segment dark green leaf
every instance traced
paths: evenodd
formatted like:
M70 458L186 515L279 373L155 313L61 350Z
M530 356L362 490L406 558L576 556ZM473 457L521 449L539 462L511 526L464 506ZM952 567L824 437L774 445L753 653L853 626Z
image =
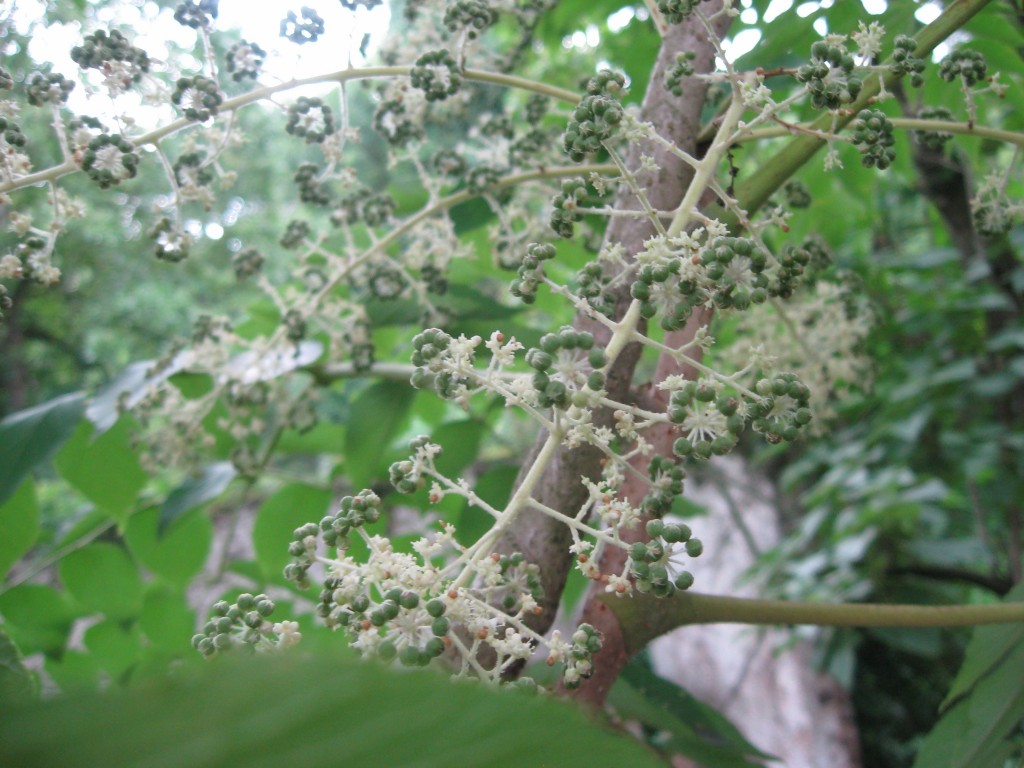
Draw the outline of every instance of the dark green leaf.
M622 718L638 720L651 728L668 732L672 736L663 748L669 753L678 753L690 758L709 768L748 768L763 765L763 760L771 758L749 743L727 719L711 707L696 699L683 689L657 676L643 657L636 657L627 666L613 688L609 700Z
M190 478L169 494L160 508L159 523L159 530L162 536L174 522L192 510L219 496L227 487L237 474L231 462L220 462L205 466L200 477Z
M182 516L170 530L162 533L159 528L160 509L153 507L134 514L130 519L124 531L124 539L132 555L147 568L183 590L202 567L208 555L213 535L213 525L203 511L197 510Z
M141 607L142 583L135 565L124 549L113 544L100 542L91 544L80 550L73 552L62 561L59 570L61 580L72 596L85 608L103 613L112 618L123 619L134 617Z
M40 528L40 516L34 483L29 479L25 479L11 498L0 504L0 558L0 582L4 578L15 562L33 546L39 536Z
M279 581L283 569L290 559L287 549L294 536L294 530L304 524L311 522L318 523L328 511L331 495L328 490L300 484L292 484L284 487L264 502L257 513L253 531L253 541L257 558L265 579Z
M445 423L431 433L431 440L442 446L443 450L435 461L435 466L442 475L454 478L476 458L482 438L486 431L486 424L478 419L467 419L462 421Z
M74 432L85 410L85 396L79 392L60 397L38 406L12 414L0 422L0 504L4 503L14 492L32 469L49 459Z
M35 677L24 665L19 650L0 623L0 712L13 705L15 701L24 701L34 697L37 691L37 685Z
M382 464L384 453L394 439L417 393L410 385L401 382L379 381L361 392L352 403L351 419L346 436L346 457L345 470L355 488L368 487L375 479L387 477L388 467Z
M429 672L399 674L376 665L335 658L308 659L263 657L259 659L236 659L186 670L172 679L154 680L134 690L67 697L15 710L0 722L0 764L29 768L59 765L129 765L142 768L245 766L251 768L366 766L401 766L405 768L499 767L508 768L623 766L650 768L665 765L628 736L596 727L581 711L564 702L488 690L480 686L458 685Z
M0 595L0 614L4 616L5 626L23 653L45 652L49 655L58 654L64 647L74 619L76 615L65 596L48 586L36 584L23 584Z
M98 436L95 440L91 439L94 429L88 421L83 421L71 439L64 445L54 460L60 474L96 506L123 525L134 506L137 495L148 478L141 468L130 441L131 428L127 419L121 419L115 426Z

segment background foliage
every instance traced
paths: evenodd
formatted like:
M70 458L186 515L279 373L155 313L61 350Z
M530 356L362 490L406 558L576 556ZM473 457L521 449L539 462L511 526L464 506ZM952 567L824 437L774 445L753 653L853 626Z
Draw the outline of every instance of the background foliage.
M299 379L319 389L318 423L311 431L283 430L273 460L256 482L236 476L229 437L222 429L208 463L191 473L169 468L147 473L133 439L137 424L117 411L117 392L140 392L150 361L166 354L210 306L239 318L237 330L253 333L278 321L274 308L254 289L236 286L229 261L236 244L275 240L301 209L288 180L308 148L283 133L280 114L259 107L239 113L250 144L230 151L225 164L244 168L225 208L194 212L204 222L223 226L222 238L200 240L189 260L175 265L154 261L141 222L163 188L159 175L142 174L104 205L82 175L62 181L70 192L96 201L86 221L61 236L67 279L56 289L18 283L0 338L0 564L0 699L27 697L40 683L19 664L23 656L40 661L46 679L65 691L109 686L130 689L78 721L84 734L108 717L130 717L141 701L193 702L189 683L160 683L169 666L198 664L189 642L212 601L246 591L274 591L285 612L293 606L308 648L343 656L349 651L313 619L304 598L281 575L292 530L325 514L347 486L383 488L389 463L405 456L409 437L429 430L445 448L442 471L471 473L484 500L506 499L531 434L493 402L462 411L393 379L329 378L321 362L303 361ZM758 567L776 593L788 597L944 604L1020 598L1024 461L1024 231L1019 226L972 254L957 248L956 231L919 189L922 170L902 133L894 166L883 175L861 167L852 147L843 147L844 172L828 174L815 162L798 174L814 201L813 216L794 217L788 239L818 234L829 244L835 268L846 271L872 305L876 322L867 345L874 381L839 403L833 431L797 446L744 450L778 479L789 535ZM1021 750L1021 629L1000 627L971 632L936 630L842 631L821 640L822 663L853 690L868 766L1001 765ZM628 73L633 100L641 96L658 47L654 29L636 18L621 26L622 0L559 3L542 18L522 74L571 90L600 63ZM611 698L621 715L647 724L652 743L715 765L755 764L764 757L699 703L653 677L638 661ZM443 301L452 333L489 333L497 324L527 344L571 318L566 303L542 296L529 312L504 298L509 276L481 258L456 271ZM866 15L861 3L808 4L763 22L768 1L743 3L758 13L736 23L762 33L758 44L737 67L799 67L824 20L829 30L850 31ZM1013 85L1003 100L980 102L978 122L1024 130L1021 11L1013 3L995 1L962 32ZM416 210L424 198L401 167L388 168L372 128L373 92L356 88L350 116L365 138L352 159L366 185L391 191L402 214ZM419 319L411 302L369 303L376 347L405 359L408 327ZM1009 165L1017 156L1003 144L958 137L946 168L952 185L971 171ZM54 708L27 711L5 724L4 750L42 749L32 735L64 716ZM329 711L332 692L318 691L319 675L281 669L263 673L215 671L223 678L256 674L238 701L270 684L307 686ZM468 202L451 211L461 242L485 254L493 212ZM5 28L5 68L32 72L28 43L36 29ZM488 522L462 500L451 496L438 509L469 540ZM920 3L891 1L882 17L890 34L914 32ZM91 23L101 4L56 4L38 22ZM437 688L419 680L385 683L410 687L375 700L385 712ZM438 719L505 708L462 691ZM932 82L885 105L894 115L916 99L940 104L948 94ZM590 256L583 243L560 244L558 269L571 276ZM775 151L766 143L736 150L741 175ZM385 685L377 670L341 666L339 674L375 690ZM172 381L189 397L199 396L210 382L172 368ZM45 137L47 117L25 110L24 131ZM590 27L601 37L598 47L563 44ZM16 205L45 208L44 192L28 189ZM588 735L596 760L617 748ZM36 162L57 161L58 149L40 143ZM479 754L481 763L512 748L498 743ZM240 717L240 702L225 703L224 723ZM488 728L476 720L459 731L467 738ZM485 90L476 109L501 98ZM554 721L537 713L532 730ZM1019 199L1019 173L1007 189ZM946 716L928 739L941 707Z

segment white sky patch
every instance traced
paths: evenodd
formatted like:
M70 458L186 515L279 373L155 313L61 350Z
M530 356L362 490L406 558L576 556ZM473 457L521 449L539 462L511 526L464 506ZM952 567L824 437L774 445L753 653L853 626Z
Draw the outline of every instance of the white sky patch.
M866 12L871 15L880 15L886 12L888 8L888 4L887 0L861 0L863 6Z
M324 20L325 31L315 44L298 45L280 37L280 24L289 9L288 4L242 0L221 0L214 31L237 30L243 39L259 44L268 54L261 82L267 83L306 77L342 69L348 65L350 51L355 63L363 61L358 51L364 34L369 33L374 42L379 41L389 24L390 14L387 3L370 11L360 8L353 14L334 0L306 0L302 3L316 11ZM148 0L142 3L128 2L94 8L95 20L82 29L78 23L37 25L29 46L29 53L35 61L52 65L52 70L77 81L81 72L70 57L71 48L82 43L84 35L97 29L123 29L134 45L145 50L154 61L153 71L160 71L160 62L169 56L168 44L189 50L196 44L197 32L173 20L173 10ZM94 115L109 123L115 115L126 113L138 116L140 125L152 123L152 109L140 107L138 97L131 93L119 97L114 101L98 96L89 99L80 85L70 94L69 108L78 113ZM40 0L19 0L13 18L19 31L26 32L30 23L44 18L45 4ZM185 57L179 60L194 73L199 71L200 62L194 58Z
M757 29L746 29L741 31L731 38L724 41L722 46L730 62L734 62L743 55L753 50L762 37L761 31Z
M915 11L914 16L917 20L924 24L929 24L941 15L942 9L938 3L934 2L928 2Z
M764 14L763 20L767 23L769 23L790 9L793 4L793 0L771 0L769 5Z
M825 18L819 18L814 21L813 25L813 29L819 33L823 37L828 34L828 26L827 22Z
M607 17L607 25L609 30L613 33L617 33L625 29L636 16L634 9L631 7L625 7Z
M741 22L750 25L752 25L756 23L758 19L758 14L756 9L748 8L741 12L740 17Z

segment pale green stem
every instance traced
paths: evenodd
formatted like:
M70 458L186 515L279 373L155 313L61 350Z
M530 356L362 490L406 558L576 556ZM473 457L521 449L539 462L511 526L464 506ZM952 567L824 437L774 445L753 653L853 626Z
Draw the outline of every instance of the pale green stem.
M804 625L838 627L901 627L905 628L952 627L1024 622L1024 602L976 605L930 606L886 604L827 604L730 597L687 592L666 599L640 594L629 600L606 599L606 603L615 612L627 634L627 642L631 652L635 653L656 637L677 627L693 624L736 623L755 625Z
M971 136L993 140L1024 147L1024 133L993 128L961 122L911 118L889 118L894 126L902 130L929 131ZM792 125L779 125L749 130L740 130L736 138L738 143L762 139L790 136L794 130L811 135L819 136L820 132L814 129L811 124L796 124Z
M275 94L309 85L330 82L343 83L354 80L388 77L408 77L412 68L407 66L369 67L358 69L347 69L289 81L255 89L245 94L224 101L220 107L220 112L225 114L250 104L266 99ZM576 93L542 83L508 75L476 70L465 70L461 75L467 80L498 85L530 91L572 104L580 101L580 96ZM80 170L78 165L68 159L62 164L0 184L0 194L51 180ZM136 146L150 145L195 123L187 118L181 118L166 125L131 139Z

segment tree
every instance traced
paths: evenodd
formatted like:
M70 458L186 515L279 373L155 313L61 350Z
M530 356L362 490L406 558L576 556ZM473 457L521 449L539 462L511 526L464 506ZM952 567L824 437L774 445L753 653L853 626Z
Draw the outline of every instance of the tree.
M636 8L618 3L410 2L393 11L400 31L367 63L354 53L345 68L284 82L261 71L270 44L221 36L216 1L189 0L173 7L174 20L195 32L195 51L170 51L160 64L122 30L94 23L72 51L76 78L49 71L2 73L29 119L6 109L2 193L9 196L14 245L0 266L13 288L8 314L17 330L27 282L57 283L62 249L83 210L64 185L91 181L87 207L109 210L117 190L139 190L132 222L161 261L188 266L211 231L229 234L230 273L265 294L233 318L202 312L190 335L155 362L137 363L93 398L69 395L7 418L0 516L11 529L2 561L10 568L41 535L35 471L52 457L59 476L92 506L67 538L18 566L0 598L0 611L22 651L43 651L58 683L75 676L66 637L73 618L97 614L80 667L125 679L175 658L192 615L183 598L210 549L209 503L231 512L256 503L255 564L240 567L253 590L219 595L192 644L201 655L333 641L300 606L311 586L316 617L362 653L500 683L536 684L535 654L560 671L555 688L600 707L627 666L651 640L676 627L709 622L912 627L1021 622L1020 604L877 605L741 599L688 591L700 583L701 517L685 521L684 478L716 456L760 451L818 488L821 513L796 526L803 534L774 549L776 573L791 577L810 542L829 596L862 598L850 581L869 564L836 565L826 540L904 542L882 519L842 523L843 490L827 484L842 462L798 447L871 399L865 345L908 332L899 322L879 337L872 299L900 300L856 280L856 258L898 240L922 214L889 204L919 179L962 272L985 267L1002 301L972 307L989 369L1003 375L993 414L969 421L1014 423L1021 406L1012 358L1021 306L1013 225L1021 214L1012 175L1017 133L1019 60L1000 54L1020 43L1019 24L1006 7L978 0L954 3L925 24L913 2L890 2L879 22L856 3L800 9L768 22L769 4L660 0ZM975 661L1020 633L979 634L954 693L1003 702L969 749L1010 756L1023 701L983 687L992 669ZM940 480L982 491L1002 513L1001 594L1020 579L1019 495L951 462ZM704 712L705 734L676 735L671 747L710 765L760 759L754 748ZM73 113L66 104L76 88L125 102L140 94L163 108L150 126ZM277 105L295 203L279 197L281 165L252 163L240 139L272 122L259 105ZM280 35L293 45L316 43L326 25L315 9L304 7L281 20ZM550 51L593 19L606 34L609 66L597 64L605 49ZM287 204L289 213L269 238L266 215L234 231L230 208L254 211ZM736 60L722 46L741 22L762 36L753 52ZM1019 452L1010 428L988 468L1013 477ZM977 47L947 43L963 33L985 41L1003 71L997 77ZM933 471L926 458L889 450L890 465ZM26 581L54 563L66 593ZM575 628L553 627L569 596L581 602ZM380 2L343 2L350 21L365 18ZM971 513L969 503L950 510L949 527L960 534ZM806 579L778 579L781 593L806 598ZM223 202L249 170L268 179ZM955 732L973 734L955 703L946 718ZM364 159L378 147L390 160L387 174ZM854 436L868 453L884 439ZM372 122L353 108L373 103ZM637 688L657 702L658 687Z

